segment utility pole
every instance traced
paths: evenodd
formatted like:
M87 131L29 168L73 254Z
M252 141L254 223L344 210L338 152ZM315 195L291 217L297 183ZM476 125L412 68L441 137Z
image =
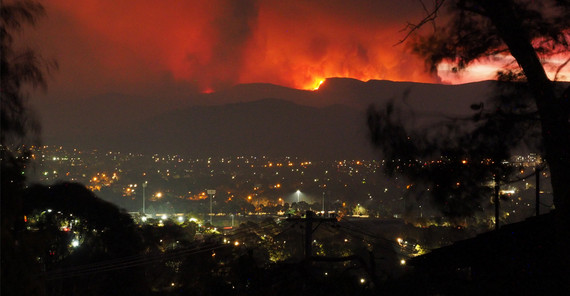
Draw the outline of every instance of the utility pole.
M314 213L311 211L306 211L305 226L305 244L304 242L305 248L304 247L305 253L305 260L309 260L312 255L312 234L313 230L312 228L312 224L314 217Z
M535 178L536 182L535 195L536 193L536 214L537 216L540 215L540 198L539 200L540 194L540 168L537 164L534 169Z
M142 183L143 191L142 197L143 201L142 203L143 207L143 214L146 218L145 200L146 200L145 191L146 188L148 183L147 181L144 181L143 185Z
M498 230L499 228L499 182L496 176L495 177L494 195L495 213L495 230Z
M354 261L359 262L361 266L368 274L375 285L379 287L381 284L378 280L375 274L375 263L373 251L369 251L370 257L369 261L370 267L367 266L367 262L361 257L357 255L353 255L340 257L316 256L312 256L312 234L321 223L326 222L338 222L334 215L330 215L333 217L325 218L316 216L313 211L306 211L306 214L305 218L297 217L294 218L290 217L285 221L292 222L305 222L304 252L305 264L311 261L326 262L339 262ZM313 222L319 222L314 230L313 228Z
M337 222L336 217L325 218L316 216L313 211L306 211L305 218L296 217L294 218L290 217L285 221L294 222L305 222L304 249L304 256L307 261L311 259L312 255L312 234L317 228L313 229L313 222L319 222L319 226L323 222Z
M323 190L322 205L322 210L324 216L326 212L325 211L325 193Z

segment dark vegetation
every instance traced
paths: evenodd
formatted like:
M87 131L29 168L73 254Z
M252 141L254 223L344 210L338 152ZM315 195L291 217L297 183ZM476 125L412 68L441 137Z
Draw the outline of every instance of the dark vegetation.
M547 76L541 59L562 53L568 53L568 38L570 4L566 1L434 1L432 10L426 7L427 17L417 25L409 24L411 49L424 58L429 69L434 72L441 62L453 63L456 71L460 71L475 60L489 58L499 54L511 54L521 68L512 65L499 74L494 96L487 102L473 102L472 108L473 113L471 117L443 119L439 124L414 130L409 127L410 118L417 118L422 114L410 114L390 103L383 108L373 107L369 108L368 123L372 140L380 149L386 159L399 159L413 163L401 172L415 182L425 197L429 197L448 216L466 216L477 210L482 197L487 197L490 193L483 185L492 180L504 185L511 180L510 171L500 163L509 159L515 149L523 149L543 155L552 175L552 183L556 208L560 212L566 212L570 193L570 150L566 149L570 145L569 98L570 89L568 84L551 81ZM415 34L429 24L433 24L433 32L429 34ZM433 165L423 165L426 161L443 160ZM388 173L396 173L396 167L387 167ZM446 22L441 26L437 26L437 21ZM558 68L567 66L568 60ZM446 19L440 20L439 15Z
M501 164L517 149L526 149L539 153L545 160L544 166L535 167L535 173L547 168L551 172L555 211L549 214L517 223L411 260L417 270L391 288L405 294L479 295L484 294L536 294L569 289L564 279L569 275L567 267L570 259L564 250L568 244L570 213L570 86L547 78L545 58L558 55L568 58L570 19L570 1L525 1L460 0L456 1L433 1L433 7L428 8L422 0L427 16L417 24L408 24L411 49L424 58L429 69L434 72L440 63L447 62L455 65L454 71L460 72L475 60L510 54L517 61L499 73L495 96L488 102L473 102L471 117L445 119L439 125L413 130L405 120L402 109L396 108L393 103L381 108L373 107L369 109L368 122L372 140L380 149L387 159L400 159L410 164L405 167L387 167L388 174L400 173L409 178L416 190L416 199L427 199L440 208L443 214L453 217L470 216L481 209L481 199L495 195L494 202L499 205L498 188L516 179L511 170ZM433 25L433 32L426 34L416 34L422 32L427 25ZM565 60L555 72L556 77L570 60Z

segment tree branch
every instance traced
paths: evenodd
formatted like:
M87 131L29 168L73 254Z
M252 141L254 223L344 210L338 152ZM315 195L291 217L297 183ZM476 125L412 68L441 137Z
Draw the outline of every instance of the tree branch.
M430 13L422 0L419 0L422 6L427 15L426 17L421 20L418 24L413 24L408 22L404 28L400 32L404 31L408 31L404 38L397 42L394 46L399 45L405 42L413 33L421 28L425 24L430 22L434 23L434 31L435 29L435 24L434 22L438 15L438 12L445 2L445 0L435 0L435 4L433 9Z
M563 68L569 64L570 60L570 58L567 59L567 60L558 67L553 80L556 81L558 80L558 76L560 72Z

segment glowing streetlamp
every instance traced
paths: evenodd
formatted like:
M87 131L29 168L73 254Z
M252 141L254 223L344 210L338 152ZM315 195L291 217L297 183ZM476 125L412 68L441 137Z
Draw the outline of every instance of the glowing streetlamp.
M301 202L300 201L300 190L298 190L296 191L297 195L297 203Z

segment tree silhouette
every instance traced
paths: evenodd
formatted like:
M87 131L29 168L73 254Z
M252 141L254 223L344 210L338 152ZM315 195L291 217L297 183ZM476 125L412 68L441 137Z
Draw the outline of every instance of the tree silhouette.
M45 89L47 87L45 73L58 65L54 62L46 60L31 48L18 49L15 47L13 34L28 25L35 25L38 19L44 15L45 11L42 5L33 1L23 0L25 1L7 1L0 8L0 71L1 107L1 128L0 145L5 146L12 144L21 144L29 136L38 137L40 126L27 104L27 95L24 90L24 85L30 85L35 88L40 87Z
M90 264L110 262L138 255L143 251L142 240L133 221L127 213L121 210L114 205L97 197L82 184L74 183L61 183L50 186L34 185L25 191L23 213L28 217L33 217L35 213L44 212L44 216L52 216L38 231L29 233L28 240L21 241L21 245L28 245L37 244L43 244L52 248L51 256L43 257L44 262L51 263L45 268L47 293L60 295L97 294L123 295L127 293L145 294L147 292L144 275L141 269L137 267L119 268L101 271L96 268L86 269L76 268ZM62 236L61 225L62 220L68 219L72 221L73 228L69 230L69 235L56 239ZM69 245L71 240L70 235L80 238L82 244L70 251ZM46 240L37 239L37 236L43 237L46 232L51 233ZM43 256L43 254L32 254L28 256ZM66 270L75 270L80 272L73 273Z
M538 144L533 144L536 149L540 148L551 172L555 206L558 212L567 213L570 209L570 143L569 100L570 89L568 85L551 81L546 74L544 58L559 55L567 59L570 22L570 2L555 0L544 1L438 0L430 11L425 5L427 17L417 24L409 24L409 33L405 38L411 38L411 46L414 52L425 58L428 68L434 72L443 61L454 64L454 70L459 71L467 67L474 61L499 55L512 55L520 68L513 67L499 74L497 93L490 109L484 109L485 104L473 104L473 117L461 119L456 118L421 132L407 128L399 111L391 104L381 109L370 107L368 114L368 122L373 142L380 147L388 160L400 159L400 162L389 162L388 169L391 173L398 171L430 189L427 194L431 195L442 210L449 215L468 215L478 206L477 199L490 193L480 185L486 180L500 180L508 175L508 167L500 166L500 161L507 160L512 150L520 144L532 142L533 137L538 136ZM434 32L426 35L416 35L424 25L429 23L434 24ZM437 26L436 21L446 8L445 26ZM557 70L557 74L570 61L566 60ZM433 164L425 162L436 160Z
M31 49L16 49L14 43L14 33L23 29L27 25L34 25L39 17L44 16L44 9L42 5L33 1L4 1L0 6L0 150L1 182L0 193L1 207L2 269L2 294L36 294L41 295L40 283L31 280L29 267L33 264L26 255L29 246L20 245L21 234L18 230L18 223L22 223L22 197L25 180L25 174L30 156L29 146L21 146L25 144L37 144L39 137L39 124L30 110L26 100L27 96L24 90L26 85L34 87L45 87L45 71L57 65L51 62L47 62Z

